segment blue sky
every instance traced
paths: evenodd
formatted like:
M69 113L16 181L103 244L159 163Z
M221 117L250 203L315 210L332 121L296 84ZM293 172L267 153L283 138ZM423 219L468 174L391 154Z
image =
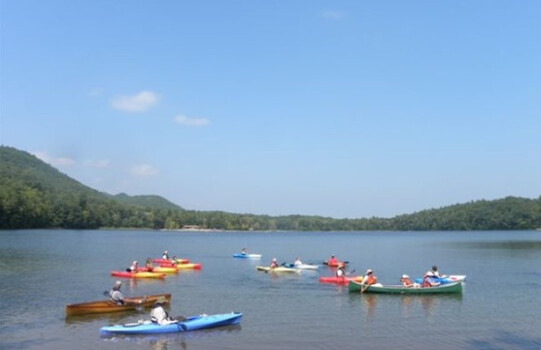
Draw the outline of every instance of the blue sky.
M0 0L0 143L33 153L87 186L113 194L158 194L187 209L277 215L298 214L356 218L377 216L386 217L480 199L499 199L508 195L535 198L541 195L541 1L402 1L217 1L76 1Z

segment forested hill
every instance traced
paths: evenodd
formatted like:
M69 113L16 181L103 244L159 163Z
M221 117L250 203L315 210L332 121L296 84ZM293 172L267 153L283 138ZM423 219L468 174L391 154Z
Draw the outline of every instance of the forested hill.
M490 201L482 200L388 218L335 219L326 217L293 215L276 217L246 214L236 214L217 211L205 212L186 210L159 196L129 196L123 193L115 196L97 191L76 181L30 154L10 147L0 146L0 229L43 228L125 228L178 229L190 224L206 229L243 230L284 230L329 231L396 230L521 230L541 228L541 197L534 199L511 197Z
M183 208L175 204L160 196L154 195L141 195L131 196L121 193L111 197L119 202L130 205L142 206L150 208L159 209L184 210Z
M0 228L47 228L52 227L75 228L124 227L154 227L154 210L167 209L177 211L183 209L159 196L137 196L131 197L125 194L114 196L94 190L69 177L31 154L10 147L0 146Z

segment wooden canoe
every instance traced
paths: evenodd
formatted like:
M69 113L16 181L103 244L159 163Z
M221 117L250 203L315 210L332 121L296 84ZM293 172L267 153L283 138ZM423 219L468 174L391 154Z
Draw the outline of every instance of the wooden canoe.
M158 294L156 295L152 295L139 297L127 298L125 299L126 303L120 305L110 300L105 300L88 302L75 304L66 305L66 316L88 314L107 313L125 311L134 310L140 307L151 307L157 299L161 297L165 298L167 304L171 299L171 294Z
M461 282L457 282L439 285L440 286L426 287L405 287L401 285L384 285L380 284L370 285L364 285L359 282L353 281L349 281L349 292L361 292L361 288L363 288L363 293L371 293L394 294L431 294L454 293L462 293L462 286Z

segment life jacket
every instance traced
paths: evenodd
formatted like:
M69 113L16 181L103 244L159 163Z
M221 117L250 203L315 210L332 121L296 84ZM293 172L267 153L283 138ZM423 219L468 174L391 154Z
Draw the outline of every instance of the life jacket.
M430 278L424 278L421 284L421 287L432 287L432 279Z
M376 283L376 278L373 277L371 273L370 276L369 274L366 282L366 285L372 285Z
M409 278L404 278L402 281L404 286L411 286L413 284Z

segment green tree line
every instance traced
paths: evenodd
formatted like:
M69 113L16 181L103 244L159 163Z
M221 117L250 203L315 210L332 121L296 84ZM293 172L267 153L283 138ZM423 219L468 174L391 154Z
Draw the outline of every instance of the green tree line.
M337 219L326 217L293 215L276 217L264 215L238 214L219 211L200 211L186 210L158 196L130 196L123 194L112 196L87 187L26 152L0 145L0 229L47 228L91 229L102 228L126 228L179 229L185 226L197 226L204 229L233 230L336 231L419 230L524 230L541 228L541 197L534 199L511 197L490 201L482 200L388 218Z

